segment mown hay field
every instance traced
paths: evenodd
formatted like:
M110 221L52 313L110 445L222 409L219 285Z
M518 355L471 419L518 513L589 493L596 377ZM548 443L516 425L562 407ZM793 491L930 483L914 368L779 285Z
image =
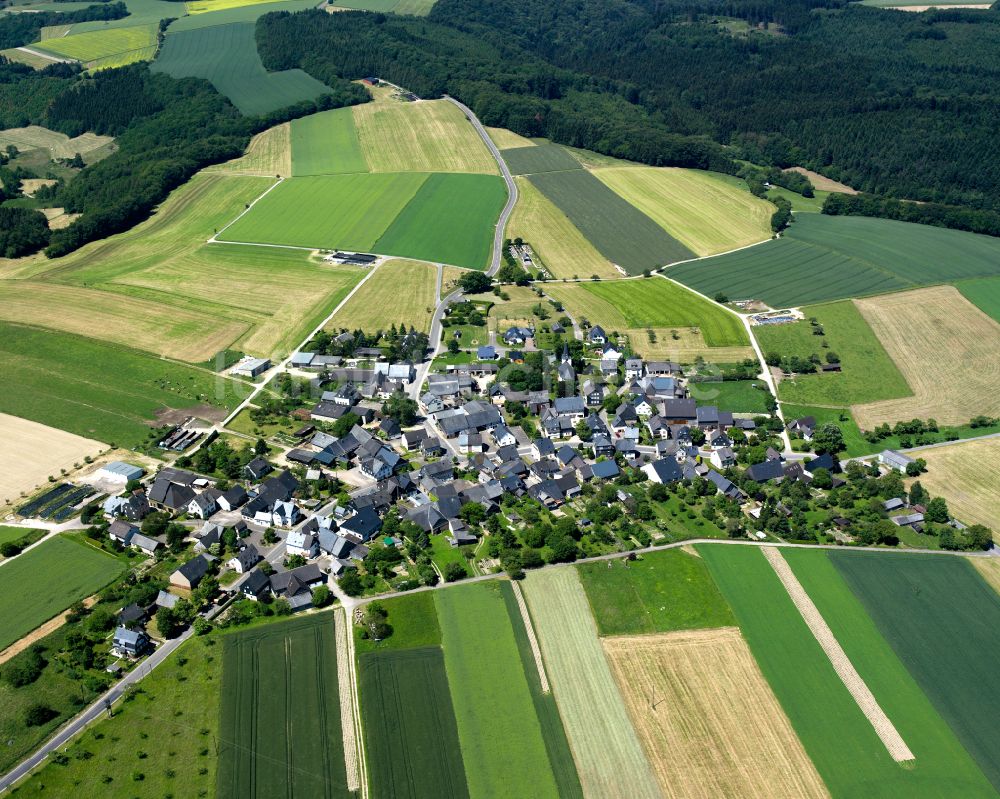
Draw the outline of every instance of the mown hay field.
M446 668L470 794L473 799L502 795L558 798L559 793L549 760L500 583L492 582L455 587L435 593L435 603L441 628Z
M63 158L71 158L79 152L85 159L88 154L100 148L109 145L115 140L111 137L88 133L84 133L79 136L71 138L64 134L38 126L28 126L20 128L13 128L0 131L0 148L6 149L9 145L14 145L21 151L36 149L46 150L52 159Z
M268 2L257 2L204 13L190 14L182 16L170 25L169 30L171 34L192 30L234 23L254 22L261 16L267 13L285 11L293 13L315 7L313 0L272 0ZM152 0L152 2L161 2L161 0ZM174 0L165 0L172 3Z
M913 390L913 397L851 406L855 418L862 429L870 430L884 422L932 418L946 425L963 424L977 415L1000 416L1000 360L995 356L1000 349L1000 325L969 302L952 286L941 286L857 301L858 308Z
M106 447L102 443L28 420L0 412L0 505L15 501L21 492L29 492L46 481L50 475L58 475L61 468L72 468L73 464L83 461L85 457L96 455Z
M390 260L377 267L375 275L369 278L331 320L327 329L362 330L373 333L378 330L388 330L392 325L409 327L428 332L436 300L437 269L430 264L401 260Z
M431 796L447 799L467 799L469 795L456 721L442 652L439 646L361 654L358 661L359 689L366 755L369 765L370 793L376 799L414 799Z
M487 133L493 141L496 146L501 150L517 148L529 146L533 146L535 143L529 139L504 128L486 127Z
M603 638L602 643L633 721L646 750L665 798L712 799L723 795L762 799L822 797L830 796L737 629L728 627L722 629L676 632L667 634Z
M530 144L526 146L521 146L510 149L504 149L501 153L509 169L513 175L526 175L547 172L553 172L582 169L581 165L566 149L559 145L548 143L540 145Z
M660 796L658 784L626 709L622 697L599 642L585 592L576 571L572 567L532 571L524 583L526 597L539 639L546 668L574 758L585 797L627 797L649 799Z
M363 155L351 107L326 111L291 121L291 142L292 172L295 176L368 172L368 164Z
M223 638L223 669L217 797L246 799L284 795L328 797L335 799L356 796L347 789L339 700L333 616L328 612L239 632Z
M158 411L166 408L191 409L200 416L211 410L219 416L236 405L246 394L237 391L242 385L207 371L164 360L138 351L68 334L0 322L0 369L4 376L4 389L0 394L0 412L22 417L90 439L131 447L146 441Z
M607 331L629 329L698 328L707 346L726 347L749 347L749 339L743 324L735 314L702 298L669 280L654 277L641 280L587 282L575 284L553 284L546 286L546 292L562 302L578 322L582 319L603 326ZM644 342L635 340L632 345L640 350Z
M885 559L869 553L830 553L829 558L924 693L996 790L1000 790L1000 754L992 744L1000 715L1000 696L980 688L991 683L995 663L1000 654L1000 640L996 633L1000 620L1000 598L965 559L904 554ZM940 777L955 787L954 796L987 795L985 791L975 792L958 784L963 773L955 763Z
M148 57L150 47L155 49L157 29L155 25L135 25L128 27L110 27L103 30L72 34L59 38L46 40L32 48L61 57L75 59L85 64L115 58L118 63L109 62L103 66L118 66Z
M552 203L556 205L594 246L604 256L632 275L694 256L691 251L665 231L655 222L606 186L587 170L575 169L566 171L541 173L530 176L530 180Z
M793 167L783 170L786 172L796 172L808 178L815 190L831 193L858 194L858 192L851 187L803 167Z
M935 785L949 785L955 795L988 796L992 791L984 775L907 668L880 632L875 622L838 572L830 556L826 552L785 549L782 554L797 578L812 600L844 650L915 757L906 767L914 779L926 784L928 791ZM895 562L891 555L885 566L891 570Z
M919 477L919 481L932 495L945 497L952 515L967 524L979 523L989 527L1000 537L1000 439L991 438L922 450L916 455L927 462L927 472Z
M780 399L797 404L847 406L852 404L911 396L912 392L906 379L853 302L840 301L802 308L806 320L787 324L757 326L752 329L765 356L772 353L808 359L813 355L819 356L821 365L827 363L827 353L836 353L842 366L842 372L804 374L781 380L778 387ZM808 320L814 317L820 323L823 335L815 335L813 327Z
M644 555L636 561L615 560L577 565L599 632L602 636L659 633L682 630L732 626L735 621L731 610L716 586L703 560L682 550L670 550Z
M63 536L58 536L44 542L35 548L5 562L0 573L0 650L4 649L52 617L105 586L123 571L123 562L98 549ZM40 575L44 575L44 590L39 590Z
M352 110L364 158L372 172L460 172L498 174L497 164L472 125L458 108L444 99L406 103L394 102L376 102L355 106Z
M722 291L731 299L759 299L777 308L879 294L927 284L1000 274L1000 239L936 227L863 217L833 217L820 214L801 214L780 239L737 252L670 268L670 276L710 296Z
M697 549L706 560L712 574L733 609L744 636L756 660L832 796L862 796L887 799L904 795L911 797L958 797L982 795L964 790L976 784L974 779L961 780L962 771L957 769L954 790L933 770L921 771L919 755L912 768L902 768L892 758L850 694L762 553L756 548L736 546L698 545ZM871 688L877 700L889 704L898 701L882 689L883 682L872 678ZM867 679L871 673L864 660L855 664ZM882 554L890 570L897 562L895 555ZM900 603L887 599L887 612L897 612ZM850 637L842 643L854 652ZM831 626L838 619L823 615ZM908 726L903 736L912 735Z
M192 15L226 10L230 9L257 5L265 3L273 3L273 0L188 0L184 4L187 13Z
M225 163L209 167L203 171L210 174L218 172L237 175L268 177L286 177L292 174L290 123L283 123L256 134L251 140L244 155Z
M362 10L385 13L404 14L418 16L426 16L437 0L338 0L333 6L339 9Z
M329 88L300 69L268 73L262 65L254 37L254 24L250 22L237 22L227 24L169 32L151 69L168 74L175 78L196 77L207 79L245 115L261 115L307 100L311 100L329 92ZM260 10L266 6L253 6Z
M54 262L39 256L21 261L8 275L22 280L0 281L0 292L17 300L3 314L34 323L40 319L52 327L99 337L188 361L204 362L226 347L268 357L288 353L330 311L365 273L357 268L326 265L300 251L204 243L208 238L271 184L267 179L200 174L171 194L152 217L131 230L88 245ZM41 302L47 302L44 313L38 313Z
M667 232L700 257L711 255L771 239L770 219L775 209L772 204L751 194L742 180L712 172L675 168L630 167L598 169L592 173L617 193L664 228Z
M607 258L603 257L564 213L537 189L527 177L519 176L516 180L518 191L518 201L508 223L506 237L512 239L520 237L531 246L545 268L556 278L586 278L596 275L602 278L619 278L620 274Z

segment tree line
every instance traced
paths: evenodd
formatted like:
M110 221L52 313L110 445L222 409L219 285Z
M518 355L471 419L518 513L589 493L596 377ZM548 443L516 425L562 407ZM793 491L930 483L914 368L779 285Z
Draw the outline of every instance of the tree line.
M124 18L129 13L124 2L107 2L88 6L82 9L66 12L39 11L28 13L13 13L0 16L0 49L15 48L38 41L42 28L48 26L100 20L112 20ZM71 0L61 0L67 2Z
M822 212L829 215L851 215L875 217L968 231L993 236L1000 236L1000 212L986 209L978 209L938 203L921 203L862 194L854 195L830 194L824 202Z

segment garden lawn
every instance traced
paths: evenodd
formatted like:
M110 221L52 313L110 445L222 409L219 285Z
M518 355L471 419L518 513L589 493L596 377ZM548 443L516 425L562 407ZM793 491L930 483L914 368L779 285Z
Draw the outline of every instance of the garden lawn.
M992 237L937 227L864 217L835 217L818 214L800 214L780 239L744 250L670 268L670 276L710 296L723 291L732 299L759 299L777 308L878 294L918 286L1000 274L1000 240Z
M484 270L491 256L494 232L497 220L506 200L506 188L501 178L487 175L453 174L431 174L420 186L415 195L374 245L375 252Z
M399 651L375 652L360 655L358 660L360 704L371 795L375 799L420 799L424 797L437 797L441 799L465 799L469 797L455 717L441 647L434 646Z
M282 183L260 199L250 210L222 232L219 237L228 241L277 244L312 248L341 248L359 251L371 251L378 240L426 180L426 175L415 173L357 174L292 178Z
M834 353L840 357L842 372L806 374L780 381L778 387L781 400L804 405L825 405L844 406L909 396L913 393L904 377L853 302L843 301L802 308L807 320L787 324L756 326L753 331L766 357L771 353L808 358L815 353L826 364L826 353ZM825 335L814 335L809 317L816 317Z
M123 571L123 563L106 553L68 538L57 536L4 563L0 572L0 651L67 608L104 587Z
M1000 717L1000 696L982 687L992 684L994 667L1000 654L1000 640L996 632L1000 623L1000 598L965 559L907 554L894 555L885 560L868 553L831 553L830 557L834 565L937 710L995 787L1000 791L1000 753L992 744ZM972 795L956 791L956 795Z
M491 582L451 587L434 593L441 628L448 682L455 711L470 795L474 799L499 796L559 797L559 792L554 778L500 583Z
M560 209L601 254L633 275L694 256L690 250L663 230L659 225L610 189L588 171L578 169L532 175L529 179L546 197Z
M766 384L759 380L735 380L731 381L689 382L690 395L701 404L714 404L721 410L737 413L768 414L767 398L772 396Z
M416 648L435 646L441 644L441 632L439 627L433 594L429 592L421 592L379 601L388 613L388 622L393 628L392 636L378 642L360 637L361 627L354 625L356 651L360 653L375 651Z
M978 784L973 775L968 784L962 784L960 776L953 782L922 770L919 759L911 766L903 767L894 761L845 687L768 562L757 548L742 546L697 545L723 593L730 602L743 633L757 661L833 797L865 796L873 799L895 797L963 797L972 795L964 789ZM902 702L917 720L924 714L900 685L895 698L886 695L887 702ZM867 670L872 662L891 669L892 663L884 658L884 650L875 649L859 666ZM875 645L863 628L846 641L853 648L861 641ZM883 700L884 684L881 677L870 686L877 700ZM896 555L887 554L889 568L897 564ZM900 606L894 602L885 606L895 612ZM956 775L962 774L960 762L955 762ZM824 616L832 626L838 619Z
M736 624L732 612L701 559L682 550L675 549L647 554L635 561L618 560L580 564L577 568L599 631L601 635L642 634L728 626Z
M840 575L830 558L840 558L841 554L787 548L782 554L832 630L838 641L914 755L916 760L907 767L909 777L928 786L947 785L953 796L986 797L995 794L983 773L936 710L907 668L880 633L875 623ZM884 567L895 571L897 561L889 555ZM897 605L892 612L901 612Z
M351 107L326 111L294 120L290 124L291 132L292 174L296 176L368 172L368 165L362 153Z
M24 539L32 543L47 534L47 530L35 528L8 526L0 526L0 545L10 542L17 541Z
M256 627L224 637L222 697L217 797L247 799L285 795L348 798L356 795L348 790L341 726L333 614L323 613Z

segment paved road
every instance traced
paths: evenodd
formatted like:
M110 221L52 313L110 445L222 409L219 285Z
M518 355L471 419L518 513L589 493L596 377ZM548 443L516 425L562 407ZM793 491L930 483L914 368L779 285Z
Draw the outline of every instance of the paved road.
M33 754L0 779L0 793L8 789L38 766L51 754L82 732L88 726L106 713L106 701L113 703L122 697L129 686L136 684L158 666L175 650L194 633L190 628L177 638L164 643L140 665L129 673L89 707L65 725Z

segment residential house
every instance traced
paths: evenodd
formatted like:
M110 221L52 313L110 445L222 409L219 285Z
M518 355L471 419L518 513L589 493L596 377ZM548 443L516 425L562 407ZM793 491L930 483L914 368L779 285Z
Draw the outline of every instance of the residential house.
M684 477L680 467L675 458L662 458L643 466L642 470L648 477L650 481L660 484L667 484L680 481Z
M210 570L210 560L204 555L198 555L185 563L172 573L169 580L171 585L181 588L191 590L197 587Z
M319 542L316 536L302 529L289 531L286 541L286 551L291 555L300 555L306 558L315 558L319 556Z
M154 556L159 548L164 545L158 540L140 533L133 534L133 536L129 545L133 550L137 550L148 556Z
M221 494L217 499L217 503L220 509L224 511L231 511L236 510L248 501L248 495L242 486L234 485Z
M174 512L179 512L186 508L195 496L194 490L189 486L175 483L165 478L158 476L150 488L148 498L150 505L158 509Z
M151 647L151 641L147 633L140 629L133 630L123 626L117 626L114 633L111 651L115 656L133 659L143 656Z
M264 478L274 470L274 467L262 457L256 457L244 466L244 475L249 481L258 482Z
M604 345L607 341L607 335L604 329L599 325L594 325L588 332L587 339L591 345Z
M261 559L261 555L254 544L247 544L234 555L227 563L228 567L240 575L250 571Z
M788 426L789 432L795 434L801 434L805 441L811 441L816 425L815 417L811 416L805 416L791 422Z
M133 525L123 520L115 520L109 526L107 531L109 538L124 547L126 547L130 545L134 536L139 532L139 529Z
M263 573L260 569L254 569L238 584L238 590L244 599L248 599L252 601L258 601L271 594L271 585L269 577Z

